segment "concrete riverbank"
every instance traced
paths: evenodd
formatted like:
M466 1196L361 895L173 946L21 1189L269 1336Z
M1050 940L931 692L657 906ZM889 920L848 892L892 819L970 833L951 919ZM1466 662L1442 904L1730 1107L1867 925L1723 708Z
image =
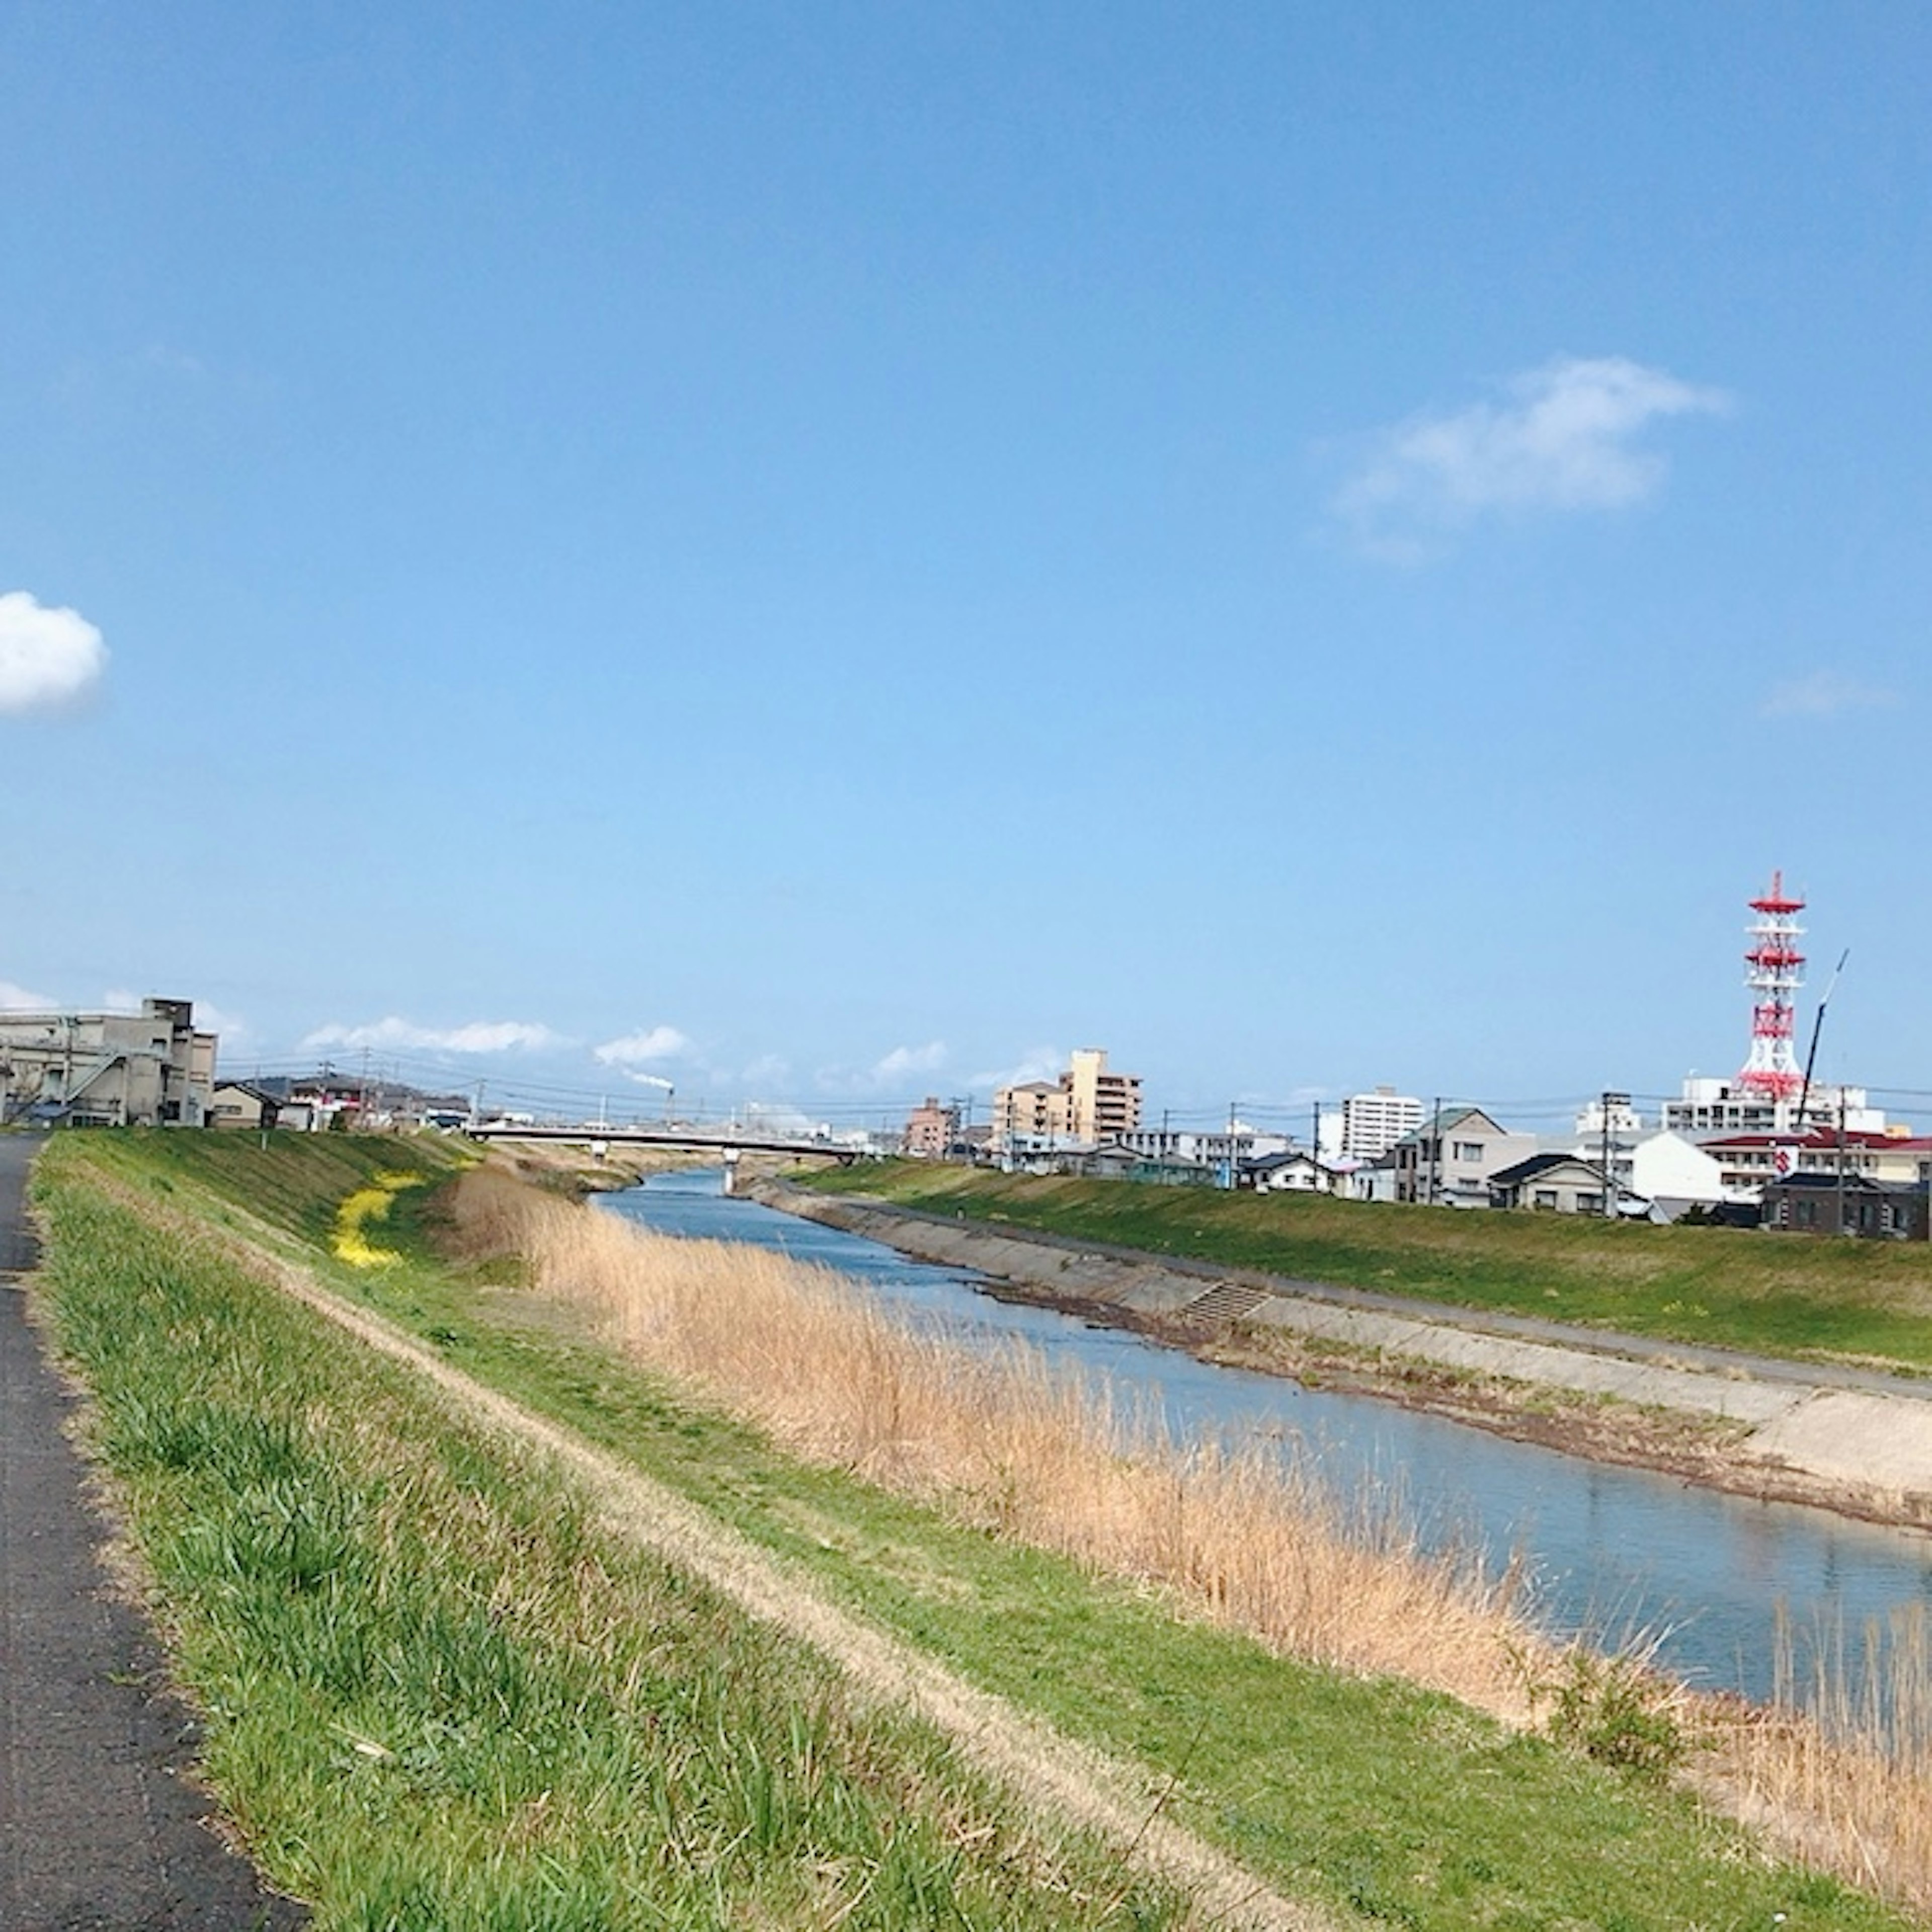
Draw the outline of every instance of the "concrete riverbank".
M1132 1328L1203 1357L1423 1407L1504 1434L1609 1461L1652 1468L1736 1492L1815 1504L1876 1522L1932 1527L1932 1382L1672 1345L1561 1324L1455 1309L1178 1258L1100 1249L1056 1237L927 1214L760 1180L752 1190L770 1205L884 1243L917 1259L985 1274L997 1293L1063 1308L1088 1319Z

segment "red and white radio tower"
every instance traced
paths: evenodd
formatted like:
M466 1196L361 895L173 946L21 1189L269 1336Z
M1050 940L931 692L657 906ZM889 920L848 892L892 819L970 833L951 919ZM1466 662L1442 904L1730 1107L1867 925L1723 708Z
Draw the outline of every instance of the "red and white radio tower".
M1804 956L1797 944L1804 933L1795 916L1805 907L1804 899L1785 895L1780 872L1774 872L1768 892L1749 902L1758 917L1747 930L1752 943L1744 956L1749 968L1746 982L1755 993L1750 1056L1736 1082L1740 1091L1784 1102L1798 1096L1804 1078L1794 1052L1794 995L1802 982Z

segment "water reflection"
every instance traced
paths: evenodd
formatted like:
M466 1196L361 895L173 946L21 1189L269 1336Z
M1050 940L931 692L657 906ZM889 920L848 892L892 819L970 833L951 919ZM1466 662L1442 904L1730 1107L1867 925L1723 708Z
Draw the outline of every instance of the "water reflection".
M1151 1402L1179 1437L1257 1434L1305 1447L1344 1495L1378 1484L1397 1492L1430 1547L1476 1545L1495 1565L1517 1552L1526 1559L1540 1614L1551 1629L1615 1642L1640 1630L1656 1638L1659 1662L1692 1682L1766 1699L1773 1692L1780 1603L1800 1636L1838 1624L1854 1632L1911 1606L1932 1610L1932 1540L1918 1534L1850 1522L1820 1510L1724 1496L1651 1472L1606 1466L1364 1397L1310 1390L1277 1378L1210 1364L1068 1315L994 1300L968 1274L913 1262L884 1246L722 1194L718 1174L685 1172L659 1176L603 1204L664 1233L769 1246L859 1279L908 1320L979 1344L1014 1336L1107 1384L1118 1400Z

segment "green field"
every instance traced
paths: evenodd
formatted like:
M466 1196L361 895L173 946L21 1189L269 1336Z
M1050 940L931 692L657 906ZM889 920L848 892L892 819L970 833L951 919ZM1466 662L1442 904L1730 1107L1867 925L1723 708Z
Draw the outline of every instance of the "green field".
M450 1163L436 1143L105 1134L62 1138L43 1156L36 1190L49 1240L41 1293L63 1350L94 1394L94 1444L118 1485L183 1682L208 1715L208 1774L251 1851L329 1928L1108 1927L1177 1923L1174 1899L1123 1876L1114 1853L1021 1812L914 1719L856 1705L830 1666L592 1527L562 1480L461 1424L426 1389L155 1215L188 1214L278 1240L338 1290L433 1341L447 1360L628 1460L978 1683L1174 1781L1171 1814L1338 1922L1428 1928L1852 1928L1907 1922L1834 1881L1777 1863L1676 1790L1493 1723L1439 1696L1286 1662L1236 1635L1178 1621L1156 1599L781 1454L757 1433L565 1330L518 1289L514 1264L438 1259L436 1190ZM338 1204L381 1173L418 1174L382 1226L400 1264L357 1271L328 1257Z
M1118 1181L1010 1175L952 1166L904 1161L862 1164L797 1177L798 1184L824 1192L863 1196L905 1208L1107 1244L1473 1308L1540 1316L1652 1336L1808 1360L1880 1363L1932 1372L1932 1249L1924 1245L1823 1239L1719 1228L1609 1223L1579 1216L1355 1202L1287 1193L1261 1195Z

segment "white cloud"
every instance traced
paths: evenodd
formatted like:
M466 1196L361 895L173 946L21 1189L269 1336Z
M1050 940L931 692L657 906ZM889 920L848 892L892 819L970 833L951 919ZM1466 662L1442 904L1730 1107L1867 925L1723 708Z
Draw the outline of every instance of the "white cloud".
M821 1092L862 1096L886 1094L904 1087L909 1078L930 1074L944 1066L949 1054L944 1042L934 1040L919 1046L902 1046L892 1048L868 1067L856 1070L840 1065L820 1069L814 1076L814 1084Z
M635 1083L670 1094L675 1092L674 1083L665 1077L650 1072L629 1069L624 1069L624 1077Z
M205 1000L196 999L194 1004L194 1020L197 1030L217 1034L225 1044L232 1047L247 1038L250 1030L248 1023L240 1016L228 1012Z
M1005 1069L974 1073L969 1084L974 1089L1024 1084L1036 1082L1055 1080L1068 1064L1068 1056L1056 1048L1042 1046L1028 1051L1016 1064Z
M0 980L0 1010L50 1012L58 1010L58 1003L42 994L31 991L9 981Z
M42 606L28 592L15 591L0 595L0 715L58 709L86 697L104 674L107 655L100 631L70 608Z
M870 1072L872 1079L878 1084L886 1084L907 1075L934 1072L943 1066L947 1059L947 1049L943 1041L934 1040L920 1047L901 1046L895 1048L876 1063Z
M354 1025L333 1023L314 1030L299 1043L305 1049L331 1047L398 1050L432 1050L464 1054L491 1054L525 1048L544 1048L565 1044L561 1037L544 1024L516 1022L474 1022L450 1029L424 1028L392 1015L375 1023Z
M122 1015L136 1015L141 1012L143 1003L141 995L126 988L114 988L107 990L103 995L103 1008L108 1012Z
M595 1058L604 1064L624 1066L671 1058L686 1051L691 1042L674 1027L660 1024L601 1044L594 1048Z
M1687 414L1722 412L1730 404L1725 392L1688 383L1624 358L1560 358L1509 380L1500 398L1451 412L1420 414L1375 436L1369 458L1333 500L1332 511L1359 548L1387 560L1414 563L1438 551L1448 538L1487 513L1612 509L1640 502L1659 487L1666 467L1663 457L1634 446L1652 422Z
M1761 706L1762 715L1768 718L1825 718L1850 710L1890 707L1898 701L1895 692L1870 685L1832 670L1823 669L1798 678L1786 680L1774 687Z

